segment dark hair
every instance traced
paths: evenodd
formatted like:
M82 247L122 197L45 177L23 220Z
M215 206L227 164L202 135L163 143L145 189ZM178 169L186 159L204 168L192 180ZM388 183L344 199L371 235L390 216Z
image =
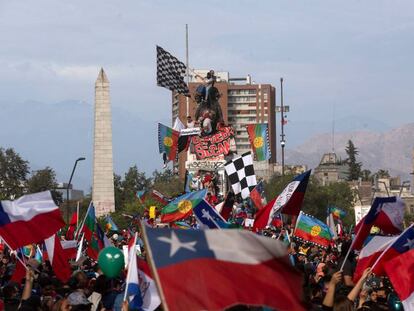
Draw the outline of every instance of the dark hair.
M353 311L354 309L353 302L349 300L346 296L340 296L335 299L335 303L333 309L333 311Z

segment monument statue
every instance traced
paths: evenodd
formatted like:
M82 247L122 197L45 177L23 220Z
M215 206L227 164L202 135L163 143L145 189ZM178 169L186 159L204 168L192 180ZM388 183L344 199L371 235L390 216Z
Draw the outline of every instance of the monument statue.
M202 136L210 135L216 132L218 127L223 123L223 116L221 108L219 104L219 100L220 96L218 89L214 85L216 81L216 77L213 70L210 70L205 78L197 75L199 77L203 80L203 83L198 86L196 90L195 99L197 106L195 117L196 121L198 121L202 130Z

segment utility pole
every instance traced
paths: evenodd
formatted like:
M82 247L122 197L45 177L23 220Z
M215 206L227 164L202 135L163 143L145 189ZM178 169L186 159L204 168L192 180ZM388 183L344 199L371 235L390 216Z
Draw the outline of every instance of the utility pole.
M281 96L281 139L280 144L281 144L282 170L282 176L284 176L284 153L285 141L284 126L285 122L284 117L284 113L283 94L283 77L280 78Z

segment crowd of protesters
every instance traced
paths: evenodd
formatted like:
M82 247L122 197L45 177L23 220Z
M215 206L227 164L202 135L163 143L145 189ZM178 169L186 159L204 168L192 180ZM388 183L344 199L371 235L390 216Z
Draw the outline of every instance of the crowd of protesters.
M352 234L344 235L338 239L327 249L305 241L296 239L292 235L292 228L289 224L278 227L271 226L257 233L280 241L286 245L290 263L303 273L303 281L304 303L309 310L397 310L393 304L396 296L387 278L372 275L370 269L366 270L360 280L354 285L353 275L356 264L357 255L352 252L344 264L342 271L339 271L352 240ZM73 274L68 282L62 283L55 277L50 264L46 259L40 262L33 258L27 259L28 270L25 277L21 281L12 279L17 262L16 253L2 245L0 252L0 310L93 310L128 310L127 304L123 302L125 282L125 270L118 278L110 279L102 274L96 261L84 256L79 262L72 262ZM230 221L242 228L243 220L253 216L254 211L249 204L240 200L236 200ZM132 235L126 230L116 233L108 234L114 246L121 248L130 242ZM265 308L238 306L230 310L270 310ZM197 229L197 223L193 217L189 217L186 221L190 227ZM140 256L145 259L145 247L141 239L138 240L142 251ZM144 213L140 220L148 221L148 213ZM155 226L155 221L150 223Z

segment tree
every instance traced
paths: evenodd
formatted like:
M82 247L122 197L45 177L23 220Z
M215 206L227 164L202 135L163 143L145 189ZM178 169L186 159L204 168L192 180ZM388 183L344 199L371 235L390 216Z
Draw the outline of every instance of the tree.
M13 199L21 196L24 194L24 190L27 180L27 176L29 173L29 168L28 161L21 158L19 154L15 152L12 148L6 149L0 148L0 199Z
M349 168L349 172L348 179L350 181L354 180L358 180L361 175L361 169L362 165L359 161L358 163L356 158L359 153L358 149L356 148L351 140L349 140L345 150L348 157L345 161L348 164Z
M317 179L312 176L311 175L307 188L302 208L304 212L314 216L320 220L325 221L327 214L327 207L333 205L346 211L347 215L344 221L345 224L349 225L353 223L354 215L352 207L353 206L354 194L348 184L349 183L343 182L334 183L323 186ZM293 175L285 175L284 177L275 175L265 184L265 191L268 202L273 199L282 192L286 185L292 181L294 177Z
M363 181L372 181L372 178L371 171L367 169L365 169L361 171L361 176Z
M144 189L147 189L150 185L151 179L147 178L143 172L139 172L137 166L135 165L131 167L125 174L124 180L122 181L122 185L123 195L125 202L129 202L133 201L137 198L136 195L137 191Z
M182 180L169 169L168 169L163 172L158 172L156 169L153 173L153 188L170 197L174 197L181 194L184 190L184 184Z
M122 180L121 176L114 173L114 189L115 205L115 209L122 208L123 205L125 200L124 201L123 193Z
M379 178L390 178L390 174L388 170L380 169L374 174Z
M46 167L46 168L32 172L32 176L28 179L27 184L27 189L28 193L34 193L49 190L51 191L55 199L60 203L62 202L62 193L55 191L58 186L56 178L56 174L54 170L50 167Z

